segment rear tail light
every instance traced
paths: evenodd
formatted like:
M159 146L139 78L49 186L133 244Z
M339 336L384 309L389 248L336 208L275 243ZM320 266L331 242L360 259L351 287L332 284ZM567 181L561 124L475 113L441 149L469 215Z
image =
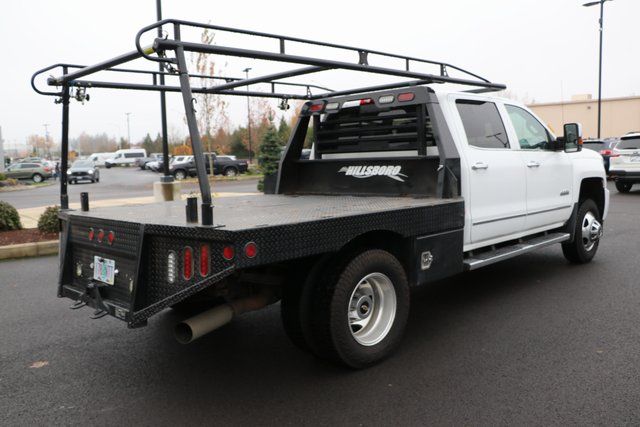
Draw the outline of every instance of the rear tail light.
M188 280L193 277L193 249L190 247L185 247L183 253L183 275L184 279Z
M223 248L223 252L222 254L224 259L228 261L232 260L233 259L235 255L235 251L233 246L226 246Z
M169 251L167 258L167 279L168 283L172 284L175 282L176 276L176 252L172 251Z
M209 272L210 259L209 254L210 253L209 249L209 245L203 243L200 248L200 276L204 277L208 276Z
M406 93L402 93L397 96L398 101L403 102L411 101L415 98L415 94L410 92Z
M606 149L602 150L600 150L600 154L603 155L610 155L612 154L612 150Z
M88 234L88 236L89 240L93 241L95 236L95 232L93 228L90 228Z
M367 99L361 99L359 103L359 105L367 105L374 104L374 103L373 99L369 98L365 98Z
M113 244L115 240L115 235L113 231L109 231L109 233L107 235L107 240L109 245L113 245Z
M245 256L248 258L254 258L257 254L257 246L254 242L250 242L245 245L244 250Z
M105 235L104 229L103 231L101 228L98 232L97 237L97 241L100 243L102 243L104 239Z

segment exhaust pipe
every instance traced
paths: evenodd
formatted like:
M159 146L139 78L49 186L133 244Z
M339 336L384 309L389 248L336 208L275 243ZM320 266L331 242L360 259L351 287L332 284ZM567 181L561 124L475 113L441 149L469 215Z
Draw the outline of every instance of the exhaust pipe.
M260 309L266 307L272 300L272 292L268 290L247 298L238 300L218 306L185 320L177 324L175 330L175 336L178 342L185 344L189 343L223 326L231 321L234 317L243 313Z

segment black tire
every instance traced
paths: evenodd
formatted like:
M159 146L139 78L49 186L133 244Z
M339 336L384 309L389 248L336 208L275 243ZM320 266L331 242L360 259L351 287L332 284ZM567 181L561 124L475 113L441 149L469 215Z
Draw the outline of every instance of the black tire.
M306 260L295 266L291 274L287 277L283 286L281 302L281 318L285 332L289 338L296 346L305 351L310 351L315 346L310 342L311 336L310 331L311 293L319 276L326 264L329 257L325 256L319 259Z
M107 163L105 163L105 167L106 169L110 169L112 166L111 164Z
M223 174L224 176L233 177L238 175L238 169L234 167L227 167L226 169L225 167Z
M69 185L71 185L75 182L72 180L70 180L68 181Z
M44 181L44 176L38 173L34 173L32 177L32 181L35 183L40 183Z
M616 180L615 185L617 190L621 193L629 193L633 185L633 183L628 183L617 181Z
M580 205L577 211L573 242L562 243L562 248L565 258L569 261L576 264L584 264L590 262L596 254L599 244L599 238L594 242L586 242L583 238L583 227L586 223L588 214L591 213L601 225L601 218L599 210L595 202L590 199L585 199ZM589 248L590 243L594 244Z
M356 369L363 368L379 362L390 355L398 346L404 333L410 306L410 292L405 271L400 262L391 253L378 249L372 249L359 253L345 264L339 266L317 281L311 300L312 313L310 321L313 346L313 350L316 355ZM387 279L395 297L395 314L389 322L385 322L388 326L385 332L379 335L379 341L364 344L359 342L349 322L349 310L354 297L356 288L370 275L380 275ZM367 309L371 308L370 314L379 313L378 303L372 303ZM384 322L372 322L373 325Z
M181 169L178 169L173 172L174 178L179 181L184 180L187 176L187 172Z

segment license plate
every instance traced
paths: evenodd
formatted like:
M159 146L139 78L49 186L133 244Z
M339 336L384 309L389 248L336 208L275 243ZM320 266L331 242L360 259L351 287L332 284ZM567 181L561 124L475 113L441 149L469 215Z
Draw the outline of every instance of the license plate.
M631 162L640 162L640 156L631 156L630 161Z
M115 271L115 261L97 256L94 256L94 272L93 276L94 280L97 280L106 283L110 285L114 285Z

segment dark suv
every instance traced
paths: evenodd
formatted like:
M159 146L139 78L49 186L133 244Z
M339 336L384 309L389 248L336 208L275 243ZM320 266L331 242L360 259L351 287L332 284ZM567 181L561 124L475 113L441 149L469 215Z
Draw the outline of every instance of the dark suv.
M224 156L217 157L217 155L213 153L204 153L207 174L210 174L211 170L210 165L210 159L213 159L214 171L214 175L235 176L248 171L248 165L247 161L241 160L232 160L231 158ZM174 176L176 180L181 180L190 176L192 177L196 176L196 171L195 162L192 158L191 162L176 164L170 166L170 173Z

